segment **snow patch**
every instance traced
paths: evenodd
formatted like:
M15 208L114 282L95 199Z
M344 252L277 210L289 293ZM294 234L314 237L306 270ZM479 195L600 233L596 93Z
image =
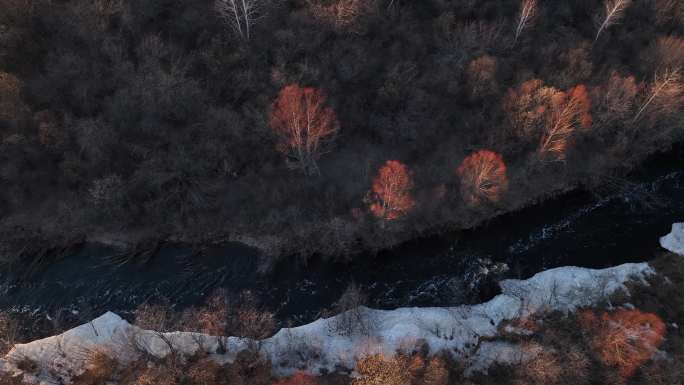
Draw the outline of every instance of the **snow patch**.
M684 256L684 223L675 223L672 225L672 229L670 233L660 238L660 245L664 248L676 254Z
M432 354L445 351L464 362L469 371L486 371L491 364L517 362L533 353L521 351L518 346L492 339L498 335L502 322L533 314L554 311L570 312L579 307L592 305L619 290L626 290L624 283L630 280L643 280L654 272L647 263L623 265L601 270L567 267L544 271L526 280L506 280L501 282L502 293L484 304L438 308L401 308L393 310L376 310L363 307L349 311L362 324L352 330L342 328L345 313L298 327L282 329L271 338L255 341L233 337L225 338L185 332L161 333L141 329L132 325L113 313L107 313L96 319L59 335L17 346L0 361L0 370L17 373L16 363L23 359L28 359L38 364L40 372L28 376L35 384L41 380L56 379L68 384L75 375L80 374L89 355L96 351L102 351L125 362L136 358L141 350L163 358L173 350L184 355L191 355L202 349L221 363L232 363L239 351L254 347L271 361L276 374L287 375L296 370L304 370L316 374L333 371L341 367L354 370L357 359L367 355L379 353L391 355L398 351L411 351L419 345L427 346Z

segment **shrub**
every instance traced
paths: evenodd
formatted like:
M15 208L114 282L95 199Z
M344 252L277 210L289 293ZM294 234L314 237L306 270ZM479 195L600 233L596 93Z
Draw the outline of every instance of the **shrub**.
M21 337L20 323L9 313L4 311L0 313L0 356L4 356L8 352Z
M541 385L554 384L558 384L560 379L563 374L563 363L562 358L548 348L534 344L527 343L522 345L522 350L523 354L530 353L531 359L527 360L521 365L519 369L523 378L526 378L530 385L535 384Z
M119 362L104 351L100 350L89 352L89 356L85 362L85 372L79 376L74 380L73 385L99 385L107 383L108 381L115 380L114 376L119 366Z
M234 363L227 366L224 376L228 378L232 381L229 385L266 385L270 383L271 377L271 367L269 362L256 352L252 351L242 351L238 354Z
M207 357L203 357L192 363L185 372L189 381L194 385L218 385L222 383L221 378L221 372L222 368L213 360Z
M642 372L642 383L649 385L667 385L680 384L684 383L684 358L680 355L675 355L660 360L645 368Z
M170 310L167 306L159 305L153 305L145 303L138 307L135 312L135 325L143 329L152 330L159 332L165 332L173 329L173 316Z
M333 309L336 316L333 327L335 332L339 334L350 335L357 333L367 334L371 326L360 311L360 307L366 304L367 298L366 294L362 291L361 287L352 282L347 288L338 301L334 305Z
M259 340L269 337L275 328L275 319L272 313L261 307L251 293L245 291L235 298L230 298L224 290L219 290L210 296L205 305L198 309L192 308L185 311L180 322L180 327L186 330L201 332L217 336L235 336Z
M384 385L388 384L397 385L410 385L413 379L409 365L410 361L405 357L401 356L395 357L385 357L379 354L366 356L357 362L357 371L359 375L351 381L351 385Z
M12 375L8 373L0 373L0 385L24 385L26 384L23 379L23 375L15 376Z
M445 361L439 357L434 357L429 360L422 377L421 385L447 385L449 382L449 371Z
M580 323L587 336L602 362L608 366L615 367L623 378L629 378L637 369L651 358L658 347L663 341L666 330L665 324L657 315L650 313L644 313L638 310L631 310L622 309L612 312L604 312L599 314L590 310L583 311L580 315Z

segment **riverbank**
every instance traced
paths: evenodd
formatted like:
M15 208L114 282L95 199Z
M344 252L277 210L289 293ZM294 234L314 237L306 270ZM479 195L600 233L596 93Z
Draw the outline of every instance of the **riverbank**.
M507 278L526 278L546 269L568 265L601 268L628 262L643 262L659 252L658 238L670 231L671 224L684 218L684 173L672 172L658 176L644 172L634 177L631 187L600 196L585 192L575 192L514 214L504 215L477 229L441 236L417 239L390 250L358 256L350 261L314 257L306 260L294 257L283 259L264 272L259 251L238 243L210 245L197 249L188 244L166 243L142 249L132 257L117 247L86 242L75 248L60 250L62 258L40 259L32 263L14 264L4 277L0 309L13 309L55 319L73 319L72 312L94 315L107 309L127 317L142 303L164 303L180 309L201 303L216 290L222 289L233 294L248 292L283 325L299 325L330 313L338 300L353 282L367 295L366 305L383 309L407 306L451 306L485 301L498 294L497 281Z
M271 337L258 341L233 336L209 335L187 323L183 332L168 332L164 329L145 330L109 313L58 336L18 345L0 360L0 371L32 383L47 379L67 384L91 384L93 379L128 384L129 372L168 381L179 376L187 383L222 384L219 379L207 380L207 372L217 376L225 370L236 380L248 366L250 383L268 384L293 374L313 384L348 384L351 378L373 378L381 371L365 365L373 359L387 373L414 380L416 384L433 384L436 372L445 384L448 379L467 380L475 384L515 384L515 379L553 383L571 378L575 384L595 383L598 379L623 384L667 384L677 383L682 365L682 336L678 326L684 320L680 301L672 301L669 295L682 291L682 256L665 255L648 264L628 264L602 270L594 270L566 267L546 271L524 281L508 280L501 283L502 294L484 304L447 308L408 308L385 311L359 308L300 327L283 329ZM601 348L609 334L611 344L609 353L619 350L617 360ZM422 364L428 367L439 363L438 370L423 374ZM394 363L411 362L411 372ZM200 367L205 376L194 377Z
M0 264L25 259L57 259L63 254L85 243L98 244L114 248L134 259L144 255L154 254L164 244L182 244L199 251L207 247L236 242L258 250L261 256L261 271L269 271L280 258L291 257L307 259L320 257L341 260L352 260L359 257L375 254L423 239L449 238L457 239L460 233L477 231L500 219L523 214L527 208L541 207L551 215L554 207L562 205L564 199L572 200L574 196L594 195L598 198L628 191L649 178L684 169L684 142L680 142L666 151L656 152L646 157L633 158L608 175L577 175L573 177L562 172L544 188L534 185L518 184L518 191L510 196L503 205L481 208L470 213L465 212L456 220L447 217L438 223L419 221L420 226L407 232L402 220L379 228L371 218L365 217L352 223L336 217L335 224L317 223L302 227L302 223L282 228L276 233L261 234L252 230L226 230L218 228L208 228L203 224L194 229L190 226L173 230L150 227L140 228L133 226L118 229L90 224L86 226L51 226L49 215L40 229L13 224L16 220L0 222Z

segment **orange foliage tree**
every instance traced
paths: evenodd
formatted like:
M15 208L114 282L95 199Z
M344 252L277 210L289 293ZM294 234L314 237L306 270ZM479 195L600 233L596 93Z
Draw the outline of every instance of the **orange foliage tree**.
M567 148L570 139L575 130L579 127L586 129L590 128L592 124L591 109L591 104L586 87L583 85L579 85L571 89L568 93L559 91L555 93L551 99L549 122L547 124L546 129L541 139L539 147L539 154L546 159L550 159L556 161L564 161L566 156Z
M588 129L592 127L591 101L585 85L578 85L565 92L552 87L545 86L541 80L533 79L522 84L516 89L510 89L504 99L504 109L507 113L514 132L518 137L527 138L540 136L538 148L538 154L543 160L564 161L566 157L567 148L574 133L579 128Z
M548 103L552 96L557 90L551 87L546 87L540 79L533 79L525 82L516 88L512 88L508 90L503 102L503 108L507 115L515 136L522 138L536 137L543 128Z
M461 181L461 194L468 205L472 206L476 206L486 202L496 202L501 199L508 187L507 170L506 166L501 156L494 152L487 150L480 150L468 156L457 169L457 174Z
M604 364L615 367L623 378L628 378L643 364L649 360L663 341L666 330L666 325L657 315L636 310L621 309L613 312L604 312L600 314L590 310L584 311L580 314L580 322L582 327L589 336L591 344Z
M324 92L314 88L304 87L294 84L286 86L282 89L273 104L270 119L270 126L279 137L278 150L288 158L289 164L304 171L307 175L318 174L319 170L316 162L325 150L325 145L338 131L339 125L335 113L331 108L326 106L326 96Z
M411 194L413 183L410 172L407 166L396 160L388 160L380 169L373 182L370 209L375 216L384 220L391 220L399 218L408 212L415 206L415 202Z

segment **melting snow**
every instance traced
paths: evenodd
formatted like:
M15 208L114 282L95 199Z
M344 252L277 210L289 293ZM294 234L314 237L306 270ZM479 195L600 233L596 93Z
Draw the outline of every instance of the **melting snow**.
M676 223L672 225L672 229L670 233L660 238L660 243L662 247L674 253L684 256L684 223Z

